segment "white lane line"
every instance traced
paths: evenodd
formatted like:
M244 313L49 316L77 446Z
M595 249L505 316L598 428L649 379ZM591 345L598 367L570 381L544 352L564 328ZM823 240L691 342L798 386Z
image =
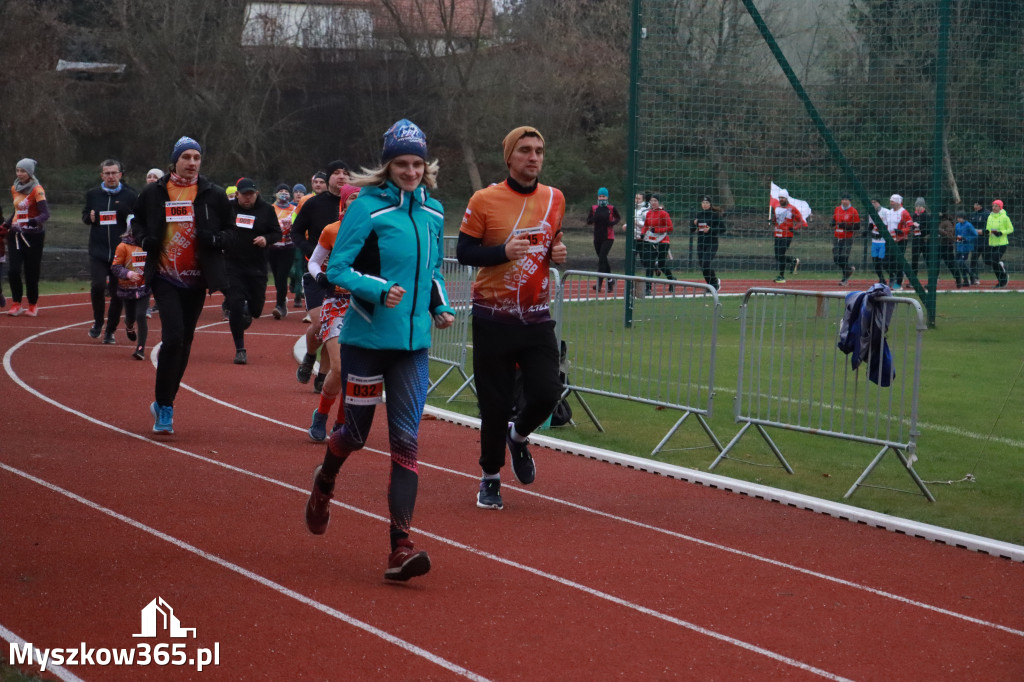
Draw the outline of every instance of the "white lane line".
M1024 638L1024 631L916 600L910 598L771 558L655 526L562 499L546 495L520 487L510 486L505 489L510 490L639 528L753 560L846 587L977 625L991 628ZM197 455L123 430L90 417L49 399L16 379L25 389L56 406L97 424L140 439L166 447L177 452L276 484L292 487L287 484L261 475ZM297 431L306 432L304 428L261 414L252 412L234 404L226 402L184 383L182 387L199 396L221 406L270 423ZM425 467L477 481L476 475L421 461L418 463ZM365 451L389 457L390 453L366 446ZM155 347L150 360L155 364L156 351ZM16 347L12 347L7 353L12 354ZM461 546L455 541L450 541L452 545ZM8 366L6 355L3 363ZM430 536L440 540L440 536ZM358 510L345 506L354 511Z
M532 574L669 623L830 680L847 680L842 677L773 651L708 629L572 581L414 527L415 532L442 543ZM122 434L228 470L307 495L307 490L237 466L231 465L127 431L66 406L28 386L11 368L10 359L15 351L34 337L28 337L11 348L4 354L4 367L10 377L27 392L52 405L94 424ZM245 569L230 563L70 492L0 462L0 468L17 474L163 539L215 562L269 586L279 587L307 603L330 615L334 615L333 610L284 587L265 579ZM332 504L383 523L390 523L389 519L357 507L332 500ZM345 620L351 617L336 612ZM362 622L352 618L353 624Z
M83 680L72 673L62 666L47 664L46 668L46 672L53 675L64 682L84 682ZM0 624L0 638L12 644L16 644L23 649L28 642L7 628ZM13 665L12 661L8 660L6 664ZM33 646L35 650L34 642Z
M865 586L768 558L617 516L568 501L513 487L509 489L600 516L713 548L859 590L983 626L989 627L1024 637L1024 632ZM416 532L440 542L557 582L708 636L739 646L791 665L825 676L832 676L826 671L819 671L802 663L776 653L649 609L614 596L458 542L416 527ZM306 495L308 491L264 475L218 461L129 432L63 405L31 388L9 369L9 356L21 345L30 341L31 336L9 350L4 359L4 364L12 378L27 391L49 403L93 423L123 434L232 471ZM265 421L299 431L304 429L261 414L257 414L204 393L186 384L181 385L188 390L217 404ZM382 522L390 522L386 518L347 504L331 501L337 506ZM476 476L421 462L424 466L475 480ZM386 452L372 448L364 449L389 457Z
M482 681L487 679L441 657L372 625L335 609L220 557L147 525L44 480L0 462L0 468L39 485L166 542L180 549L200 557L325 614L377 637L467 679Z
M42 479L0 462L0 469L21 477L75 501L251 580L272 590L426 659L452 672L472 680L487 680L481 676L378 628L330 607L229 561ZM828 680L844 681L848 679L776 652L668 615L567 579L431 533L415 529L420 535L548 580L708 637L816 675ZM351 511L384 523L389 523L388 518L336 501L332 503ZM277 481L280 486L305 494L305 490ZM262 480L273 481L262 476L256 475ZM246 473L236 467L227 467Z
M509 486L504 489L531 496L625 524L678 539L683 540L812 577L895 601L961 620L976 625L992 628L1024 638L1024 631L964 614L872 587L767 557L652 525L516 486ZM251 412L239 406L221 400L183 383L182 387L191 392L218 405L273 424L298 431L306 432L303 428L257 413ZM478 481L478 476L419 460L418 465L446 473ZM388 452L365 446L363 450L390 457Z

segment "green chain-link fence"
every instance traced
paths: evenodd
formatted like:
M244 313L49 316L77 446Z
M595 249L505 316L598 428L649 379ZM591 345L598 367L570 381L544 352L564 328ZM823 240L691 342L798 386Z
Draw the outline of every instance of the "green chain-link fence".
M957 241L940 218L960 212L982 230L995 198L1003 201L1010 221L1024 223L1024 14L1015 0L634 0L629 192L655 192L674 221L669 266L677 277L700 278L698 239L689 229L705 194L722 210L725 228L713 266L720 278L740 277L770 281L779 275L769 206L772 183L810 206L808 225L796 233L786 255L801 259L798 272L788 260L783 274L789 281L817 278L834 284L844 276L834 257L833 211L847 193L860 216L860 229L848 244L855 285L877 282L876 261L889 282L901 268L886 229L878 234L889 252L885 260L873 261L869 222L872 197L887 209L894 193L924 232L899 248L923 288L931 277L952 285ZM997 285L1000 260L1012 281L1024 268L1020 231L1010 236L1005 253L992 255L987 233L978 238L977 256L967 258L966 268L986 289ZM632 245L629 271L644 274L646 264L639 244ZM934 322L933 293L925 299ZM924 217L914 211L923 202Z

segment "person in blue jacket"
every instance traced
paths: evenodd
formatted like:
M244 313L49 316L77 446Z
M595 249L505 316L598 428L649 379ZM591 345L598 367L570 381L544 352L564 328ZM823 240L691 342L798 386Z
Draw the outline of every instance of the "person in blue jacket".
M956 273L957 288L968 287L972 284L970 264L970 259L975 247L978 238L976 229L972 223L968 221L965 212L957 212L956 217L955 231Z
M380 166L351 175L350 183L364 188L345 214L325 272L319 273L317 282L323 287L340 286L352 294L340 336L345 424L330 435L323 463L314 470L312 491L305 510L306 525L312 534L323 534L328 526L335 479L347 456L365 446L376 408L386 387L391 466L388 488L391 549L384 578L402 581L428 573L431 564L426 552L416 550L409 537L418 484L418 429L429 385L428 360L432 324L442 330L455 322L440 270L443 259L443 206L427 192L436 186L438 162L427 162L426 138L418 126L403 118L385 132Z

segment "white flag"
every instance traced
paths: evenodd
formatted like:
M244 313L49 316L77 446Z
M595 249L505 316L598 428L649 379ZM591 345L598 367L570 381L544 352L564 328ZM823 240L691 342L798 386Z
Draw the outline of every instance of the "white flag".
M799 210L805 222L808 220L812 213L812 209L807 202L796 198L790 195L789 199L789 203ZM772 207L778 206L778 199L780 192L784 190L772 182L770 193L770 203Z

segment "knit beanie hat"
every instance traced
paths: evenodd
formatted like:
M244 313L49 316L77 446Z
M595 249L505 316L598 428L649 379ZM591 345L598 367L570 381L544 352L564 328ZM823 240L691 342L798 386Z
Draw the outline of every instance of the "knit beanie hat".
M328 175L323 171L317 171L312 177L312 179L320 179L326 182L328 179ZM348 170L347 168L346 166L346 170Z
M383 147L381 155L381 162L385 163L399 156L409 154L417 156L425 160L427 155L427 145L425 135L421 129L414 123L406 119L397 120L383 135Z
M302 192L304 195L307 191L305 185L298 183L293 186L292 191L293 194L297 192Z
M997 199L993 201L993 206L997 206L999 211L1003 210L1004 205L1002 200Z
M607 197L609 193L608 192L607 188L603 187L600 187L597 192L598 197L599 196L605 196Z
M346 184L340 188L339 197L339 215L345 212L347 201L352 194L356 194L360 191L360 187Z
M540 132L535 128L530 126L521 126L514 129L507 134L503 141L504 158L507 165L518 141L528 134L535 135L544 143L544 139Z
M329 179L336 171L343 170L347 173L351 170L347 163L340 159L329 162L325 174L325 180Z
M915 201L915 208L926 208L926 203L924 198L922 197L918 197Z
M187 150L195 150L202 154L202 149L198 142L191 138L183 135L175 144L170 157L171 163L176 163L182 153Z
M281 183L276 186L275 190L275 194L283 190L291 192L290 191L289 186L285 183Z
M903 201L903 197L901 195L897 194L892 194L889 200L898 204L902 205Z
M16 167L21 169L28 173L29 175L34 177L36 171L37 163L34 159L24 158L17 162Z
M162 169L154 167L147 171L146 175L147 179L150 175L156 175L158 179L162 177L166 172Z

